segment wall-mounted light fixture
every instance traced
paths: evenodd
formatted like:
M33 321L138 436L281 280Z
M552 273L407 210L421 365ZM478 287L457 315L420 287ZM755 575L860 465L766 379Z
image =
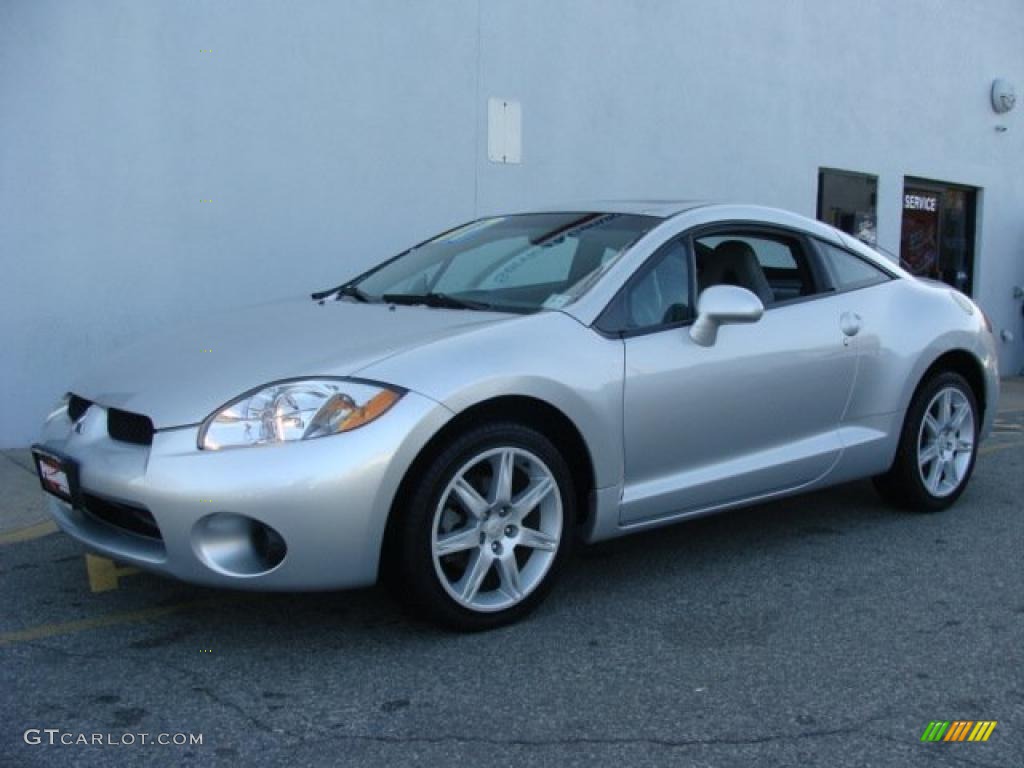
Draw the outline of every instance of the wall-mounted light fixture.
M992 85L991 98L993 110L998 114L1003 114L1011 111L1014 107L1016 103L1016 93L1013 84L1004 79L1000 78L994 81Z

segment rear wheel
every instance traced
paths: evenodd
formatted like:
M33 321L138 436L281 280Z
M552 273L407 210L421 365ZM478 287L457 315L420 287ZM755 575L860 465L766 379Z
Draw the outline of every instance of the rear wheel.
M924 384L916 394L908 410L893 466L887 473L874 479L876 487L884 497L902 506L921 511L937 511L951 506L963 491L973 470L976 454L980 421L976 399L968 383L960 374L945 372L934 377Z
M486 630L516 620L532 610L548 592L571 546L575 502L569 468L555 446L541 433L510 422L479 426L458 438L434 460L416 484L404 517L399 523L395 568L400 595L410 606L434 620L461 630Z

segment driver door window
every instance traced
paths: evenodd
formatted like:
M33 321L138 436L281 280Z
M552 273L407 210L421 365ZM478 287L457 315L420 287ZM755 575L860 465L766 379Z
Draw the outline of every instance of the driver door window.
M810 261L798 239L782 235L738 234L723 233L697 238L695 244L699 292L713 285L735 285L748 289L758 296L766 307L821 293Z

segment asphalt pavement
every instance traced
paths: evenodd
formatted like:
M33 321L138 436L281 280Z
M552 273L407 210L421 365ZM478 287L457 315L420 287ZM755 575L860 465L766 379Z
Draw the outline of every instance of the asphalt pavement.
M890 510L865 481L583 549L541 610L524 623L480 636L450 634L408 618L380 588L340 594L256 595L192 587L84 557L84 549L46 523L24 451L0 455L0 766L212 765L473 766L1022 766L1024 758L1024 384L1013 382L993 438L983 447L971 485L954 509L930 516ZM997 721L987 742L921 742L922 733L934 721ZM202 744L142 744L140 734L169 739L201 735Z

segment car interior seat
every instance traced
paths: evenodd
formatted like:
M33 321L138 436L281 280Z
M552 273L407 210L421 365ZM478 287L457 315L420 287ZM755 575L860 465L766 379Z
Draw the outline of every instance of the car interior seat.
M751 246L746 242L739 240L725 240L715 247L713 253L705 258L701 278L701 290L714 285L733 285L745 288L757 295L766 306L774 302L774 294Z

